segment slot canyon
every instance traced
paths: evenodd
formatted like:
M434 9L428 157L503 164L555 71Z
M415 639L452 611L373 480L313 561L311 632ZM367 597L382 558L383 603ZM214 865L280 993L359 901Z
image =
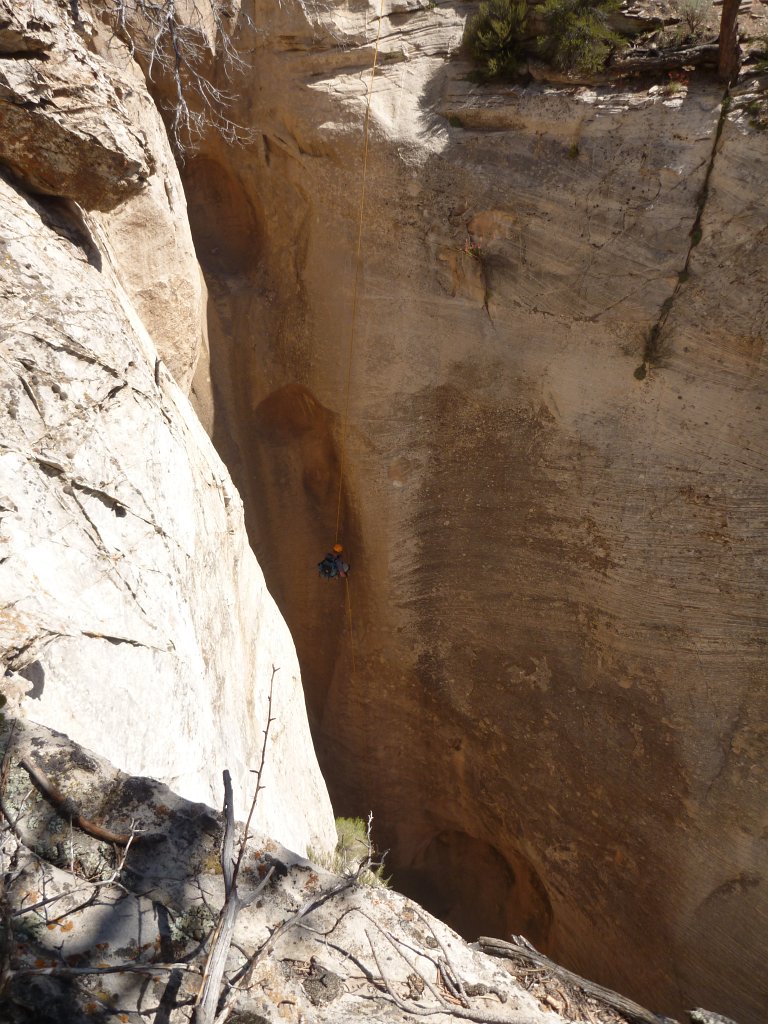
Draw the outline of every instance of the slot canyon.
M468 937L521 933L561 963L672 1015L694 1000L756 1023L767 1002L766 805L765 576L766 506L764 385L766 211L763 184L768 141L723 106L723 88L705 75L693 76L685 96L663 101L648 86L476 88L458 54L465 6L400 5L385 18L373 91L357 320L351 326L365 90L375 16L365 5L329 10L287 3L278 12L256 5L250 84L232 118L256 129L256 142L236 151L211 138L182 168L193 235L208 288L213 402L208 427L243 496L251 542L297 645L315 743L336 813L373 817L393 883ZM352 566L348 587L318 579L314 566L334 541L341 459L340 536ZM350 337L352 345L345 452L341 451Z
M473 2L370 0L241 0L225 12L237 53L211 45L204 74L230 99L224 122L242 140L234 146L209 123L178 165L146 126L174 101L173 81L110 31L97 2L78 75L97 54L121 81L111 107L126 117L106 133L126 150L119 192L104 197L99 161L86 153L72 187L52 186L36 149L27 169L19 150L37 137L23 120L41 86L14 100L1 185L40 213L40 252L76 247L77 273L98 275L138 338L150 337L154 376L126 346L102 365L68 341L46 348L104 378L69 419L35 359L23 392L17 459L26 467L33 428L72 453L39 456L45 487L63 485L49 521L60 531L91 501L88 537L112 538L129 523L138 579L197 567L187 613L173 613L173 637L160 629L172 599L132 583L111 628L106 588L88 599L88 628L25 608L38 567L8 628L7 674L39 681L26 697L41 722L84 742L99 730L128 744L117 708L102 712L97 685L125 670L128 703L147 704L159 664L174 682L154 721L184 719L179 748L120 767L197 789L183 795L213 803L212 767L225 744L236 777L247 782L270 665L277 667L280 782L265 797L278 820L282 793L291 792L291 825L280 839L301 853L333 833L312 743L336 816L368 817L392 885L468 939L521 935L562 966L673 1018L702 1005L745 1024L763 1024L768 1016L768 690L766 679L768 564L768 201L768 134L750 119L753 72L725 88L710 68L694 68L674 91L653 76L530 76L524 84L476 83L462 40ZM72 422L108 399L132 404L104 443L120 448L163 387L166 373L188 392L198 417L158 412L127 465L143 464L185 541L174 549L154 518L128 487L114 499L117 458L83 459ZM112 667L60 718L55 674L84 687L88 659L64 651L78 630ZM247 537L237 532L238 497L211 460L185 475L184 445L209 446L209 436L242 499ZM67 270L65 324L103 300ZM316 565L338 540L351 567L347 579L323 580ZM51 44L35 21L33 39L1 88L19 88L15 71ZM289 628L266 626L266 642L246 634L251 617L270 623L272 597ZM651 24L664 4L637 4L621 14L627 23ZM104 541L97 586L120 560ZM311 732L287 733L302 717L299 667ZM249 543L271 593L250 604L260 584ZM242 569L244 584L230 590L226 562ZM183 688L207 672L221 689ZM104 336L116 335L98 308L92 319ZM44 303L39 282L19 304ZM44 501L30 487L13 506ZM214 515L198 495L221 495ZM226 607L227 629L218 636L217 608ZM56 580L81 579L80 561Z

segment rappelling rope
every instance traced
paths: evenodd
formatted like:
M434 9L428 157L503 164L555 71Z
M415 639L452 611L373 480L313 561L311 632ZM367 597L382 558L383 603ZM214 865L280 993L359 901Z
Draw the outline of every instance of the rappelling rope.
M364 219L368 162L370 112L374 78L378 61L379 43L383 18L384 0L380 0L377 34L375 39L373 60L367 94L363 133L364 137L362 179L359 209L351 315L351 320L346 370L344 411L342 421L342 431L335 536L335 543L339 542L342 496L351 387L351 375L353 355L356 338L356 327L361 260L362 239Z
M368 84L363 129L363 148L362 171L357 234L348 348L344 389L344 403L339 463L339 473L334 550L339 544L344 473L346 462L346 447L348 428L353 357L356 339L358 300L362 261L362 247L368 167L370 114L374 80L377 66L385 0L380 0L378 20L370 78ZM351 594L349 576L345 575L345 596L352 679L356 679L356 661ZM366 757L360 773L366 777L365 792L371 793L370 760ZM364 729L367 734L371 722L366 714ZM367 745L372 740L368 734Z

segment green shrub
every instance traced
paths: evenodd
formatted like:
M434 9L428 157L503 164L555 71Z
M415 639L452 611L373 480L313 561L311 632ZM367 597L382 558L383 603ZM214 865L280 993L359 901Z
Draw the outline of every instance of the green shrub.
M477 67L477 76L482 80L511 78L518 74L525 57L524 42L528 11L526 0L485 0L480 5L477 13L468 21L465 36L465 41Z
M389 879L383 876L383 863L374 864L374 851L371 844L366 823L361 818L346 818L340 817L335 819L337 838L337 844L333 853L329 855L321 853L310 848L308 852L308 858L325 870L344 875L354 874L363 865L367 865L358 878L358 883L363 885L387 887Z
M682 35L682 41L695 41L702 38L706 28L708 19L713 10L711 0L677 0L676 9L681 21Z
M340 817L335 819L337 838L336 852L344 868L355 867L369 856L370 850L365 821L360 818L348 818Z
M537 41L541 54L557 69L567 72L594 73L602 69L611 53L625 46L625 40L607 24L609 15L620 9L620 0L546 0L540 9L545 29Z

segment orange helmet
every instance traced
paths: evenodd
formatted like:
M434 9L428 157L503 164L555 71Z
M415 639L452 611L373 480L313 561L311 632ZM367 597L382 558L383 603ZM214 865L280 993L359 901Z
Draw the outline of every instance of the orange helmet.
M343 552L343 547L341 544L337 543L333 545L333 552L339 554Z

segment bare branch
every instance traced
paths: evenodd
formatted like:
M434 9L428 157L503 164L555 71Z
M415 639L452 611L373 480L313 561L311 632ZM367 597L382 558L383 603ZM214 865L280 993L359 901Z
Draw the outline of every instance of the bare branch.
M431 925L422 915L417 913L417 916L424 926L428 928L433 938L438 945L443 955L443 959L438 961L438 967L448 990L457 998L465 1008L470 1006L469 1001L461 980L452 962L444 943Z
M46 898L27 907L23 907L13 912L11 916L14 918L22 916L47 906L64 898L69 897L82 890L90 890L94 893L100 888L111 885L115 886L124 892L128 891L117 881L124 868L128 853L132 843L136 837L135 823L133 823L128 841L125 845L121 859L109 879L99 880L94 882L88 881L65 891ZM65 912L56 920L60 920L78 911L88 904L90 900Z
M721 81L727 85L732 82L738 70L740 55L738 39L738 16L740 4L740 0L724 0L722 9L720 27L718 55L718 75Z
M292 915L281 923L232 978L220 1012L214 1019L213 1024L225 1024L232 1011L231 1000L237 992L248 988L254 969L274 948L278 940L291 929L301 925L303 919L332 899L355 887L366 867L362 863L355 872L348 875L330 889L308 900Z
M179 970L199 974L200 968L184 962L163 964L153 963L145 964L130 962L107 967L87 967L55 966L40 968L20 968L13 972L15 977L45 976L64 977L70 977L92 975L104 975L121 973L152 974Z
M271 867L253 895L246 902L240 899L237 888L240 869L245 853L251 821L256 809L259 794L264 787L262 779L265 766L270 727L273 721L272 710L274 681L278 668L272 666L268 697L268 712L259 764L256 770L256 786L247 817L236 862L233 857L235 825L232 785L229 770L223 771L225 831L222 844L221 863L224 879L225 901L219 916L203 974L203 981L195 1004L194 1019L195 1024L213 1024L220 999L226 964L239 911L255 899L269 882L275 869Z
M520 959L525 962L547 970L560 979L581 989L586 995L602 1002L634 1024L660 1024L664 1019L625 997L608 989L587 980L564 968L537 951L530 943L518 936L513 936L514 941L510 942L490 937L482 937L478 938L478 945L482 952L499 958Z
M451 1005L438 993L421 972L409 960L402 952L391 936L372 918L362 911L358 910L395 949L414 973L420 977L437 1001L437 1006L422 1006L398 996L383 968L370 933L366 928L365 933L383 985L390 997L403 1012L417 1016L431 1016L442 1013L481 1024L536 1024L537 1018L533 1018L523 1012L508 1011L502 1015L491 1012L478 1007ZM434 931L430 926L430 930L434 936ZM443 949L447 960L447 952Z
M26 770L36 787L60 815L66 820L70 821L82 831L94 838L120 846L128 846L133 841L142 843L142 845L164 841L167 837L162 834L146 834L138 835L134 828L128 834L116 833L85 818L72 800L64 796L52 782L41 768L33 763L28 757L20 761L20 765Z
M231 143L245 143L253 137L254 132L233 122L225 113L236 97L230 92L215 85L210 76L220 72L228 83L249 69L234 43L228 22L231 16L228 6L220 0L196 0L179 11L175 0L109 0L108 15L115 33L125 42L133 56L140 60L150 83L162 78L169 86L173 99L164 105L169 124L169 134L179 156L193 148L210 127ZM214 37L209 43L211 26Z
M225 891L225 898L229 897L236 882L233 853L234 849L234 835L235 829L233 795L230 772L226 768L223 772L223 781L225 794L223 807L225 822L225 827L220 860L223 874Z
M16 832L18 824L24 812L27 801L34 791L34 787L31 787L24 796L20 803L15 817L12 820L4 803L4 790L2 798L0 796L0 812L6 820L6 824L3 826L2 831L11 831Z
M397 954L401 957L412 972L420 977L429 991L438 1002L445 1009L447 1005L445 999L435 988L426 977L423 972L419 970L418 966L409 959L387 931L386 932L378 925L376 921L363 911L357 911L372 924L393 948ZM366 930L366 935L368 938L368 933Z
M270 726L274 720L272 713L274 680L279 668L273 665L268 694L267 720L263 733L264 738L261 751L259 766L256 772L256 787L247 818L238 857L233 876L233 884L236 884L249 835L250 824L255 811L260 791L265 788L262 782L263 774L266 762L266 755Z

